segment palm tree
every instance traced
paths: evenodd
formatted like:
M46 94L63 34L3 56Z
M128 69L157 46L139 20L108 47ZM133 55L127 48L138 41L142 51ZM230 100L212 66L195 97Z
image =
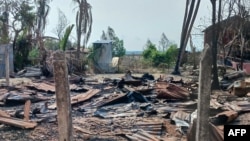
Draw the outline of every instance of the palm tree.
M74 2L78 4L78 9L76 15L76 25L77 43L77 56L79 59L80 53L79 55L80 51L82 37L83 35L83 42L82 40L83 49L85 48L90 37L92 29L92 22L93 22L92 18L91 5L86 1L88 0L73 0Z
M50 9L49 2L52 0L35 0L35 3L37 7L37 11L36 28L35 30L36 34L37 44L39 49L40 55L41 61L40 59L40 64L42 68L42 71L45 71L46 69L46 51L44 47L44 45L42 39L44 32L47 21L47 17Z

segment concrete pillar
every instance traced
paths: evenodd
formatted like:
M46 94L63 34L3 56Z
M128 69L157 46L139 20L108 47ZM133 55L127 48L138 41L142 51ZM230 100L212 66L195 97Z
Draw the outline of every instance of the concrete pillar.
M206 44L203 51L202 56L200 63L199 83L198 96L198 106L197 117L196 136L196 141L209 141L209 119L210 111L209 113L210 108L210 104L211 84L211 79L212 59L212 55L211 46L210 48L208 44Z

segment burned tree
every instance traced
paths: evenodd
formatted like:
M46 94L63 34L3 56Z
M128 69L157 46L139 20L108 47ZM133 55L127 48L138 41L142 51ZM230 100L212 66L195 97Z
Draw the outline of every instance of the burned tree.
M181 37L180 43L180 47L177 58L174 70L172 73L172 74L179 75L180 73L179 68L182 57L186 48L187 43L195 20L197 15L200 3L200 0L187 0L186 2L186 6L185 11L183 23Z

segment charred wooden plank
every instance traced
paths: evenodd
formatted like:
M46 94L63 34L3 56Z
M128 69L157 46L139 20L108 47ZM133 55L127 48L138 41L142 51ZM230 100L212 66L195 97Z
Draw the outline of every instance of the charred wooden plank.
M19 119L7 117L4 117L0 116L0 123L13 126L22 128L27 129L32 129L36 127L37 125L37 123L36 122L32 122L24 121Z

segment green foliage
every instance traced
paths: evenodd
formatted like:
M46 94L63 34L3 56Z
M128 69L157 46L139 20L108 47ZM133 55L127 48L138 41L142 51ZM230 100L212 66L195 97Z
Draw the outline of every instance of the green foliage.
M116 37L113 43L112 53L113 57L121 57L125 55L126 51L125 47L124 49L124 44L123 40L121 40L117 37Z
M28 58L32 60L33 59L35 59L39 57L39 52L38 48L33 48L29 53Z
M32 44L31 43L31 36L20 36L17 41L17 46L15 50L14 51L14 58L15 56L14 62L15 70L19 70L22 69L29 64L30 64L30 62L28 58L29 56L29 52L31 48Z
M37 60L39 56L39 52L38 48L32 48L32 49L29 53L28 57L31 62L32 65L35 65L35 63Z
M149 40L148 40L145 48L142 54L144 60L151 63L154 67L169 67L173 64L178 53L178 49L176 45L171 45L171 46L167 48L169 49L165 51L161 51L157 50L156 45L155 45Z
M50 38L45 40L44 41L44 45L47 49L51 50L55 50L59 49L59 40L51 39Z
M75 25L71 25L67 27L63 37L59 42L59 48L64 51L66 50L66 46L68 41L68 39L72 30L74 26Z
M168 49L165 54L166 54L165 57L166 55L166 60L165 60L167 64L172 65L173 62L175 62L176 57L178 54L178 50L177 45L173 44L175 45L171 45Z
M150 42L148 42L146 46L146 48L143 52L142 54L143 58L147 61L153 61L153 57L157 54L157 49L155 45Z

